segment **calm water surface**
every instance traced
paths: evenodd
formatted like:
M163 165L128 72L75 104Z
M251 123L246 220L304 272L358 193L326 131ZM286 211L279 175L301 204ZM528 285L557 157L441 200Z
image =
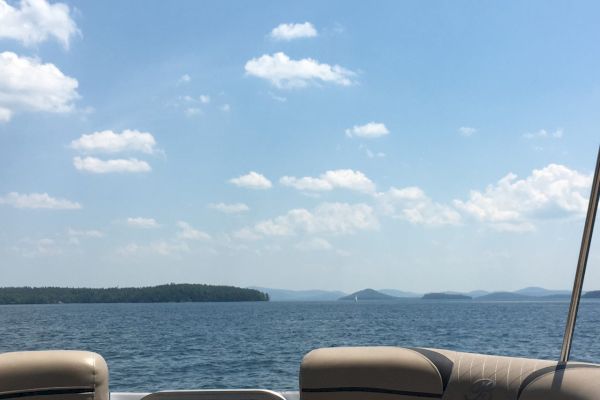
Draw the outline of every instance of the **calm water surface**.
M568 306L567 302L494 303L474 302L429 302L417 300L404 302L382 303L326 302L322 303L203 303L48 305L0 306L0 351L48 349L84 349L102 353L109 365L112 391L152 391L164 389L255 387L296 390L299 363L306 352L318 347L356 345L390 345L436 347L484 353L554 359L558 357ZM600 362L600 301L583 301L575 338L572 359Z

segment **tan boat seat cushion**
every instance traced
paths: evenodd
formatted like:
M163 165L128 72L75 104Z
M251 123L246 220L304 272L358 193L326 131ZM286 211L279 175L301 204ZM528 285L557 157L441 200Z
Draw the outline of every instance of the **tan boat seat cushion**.
M388 347L341 347L314 350L306 355L300 368L300 391L302 400L421 400L425 399L468 400L583 400L600 399L600 366L595 364L573 363L558 366L556 362L521 358L484 355L432 349Z
M0 400L11 400L15 399L28 400L109 400L108 377L108 366L102 357L95 353L83 351L31 351L29 352L14 352L0 354Z

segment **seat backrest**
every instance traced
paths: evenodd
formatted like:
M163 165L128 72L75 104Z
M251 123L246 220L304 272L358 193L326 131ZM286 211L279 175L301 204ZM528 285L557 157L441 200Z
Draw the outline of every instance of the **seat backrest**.
M475 354L433 349L388 347L341 347L315 350L306 355L300 368L300 391L302 400L409 400L414 399L479 400L585 400L600 399L600 364L572 363L561 365L551 361Z
M64 351L43 351L13 352L0 354L0 400L20 399L25 400L109 400L108 375L108 368L104 359L99 354L83 351Z

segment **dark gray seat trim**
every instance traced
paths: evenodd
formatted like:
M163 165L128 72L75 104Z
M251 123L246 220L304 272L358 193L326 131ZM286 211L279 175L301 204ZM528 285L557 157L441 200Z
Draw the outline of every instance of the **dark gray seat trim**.
M443 393L439 394L422 392L406 391L395 390L378 388L362 387L335 387L333 388L305 388L301 389L301 392L310 393L350 392L355 392L378 393L389 394L403 396L407 396L427 398L436 399L442 399Z
M45 389L37 390L32 390L15 392L0 394L0 400L13 399L29 397L38 396L60 395L73 394L83 394L87 393L92 394L94 393L94 387L76 387L74 388Z

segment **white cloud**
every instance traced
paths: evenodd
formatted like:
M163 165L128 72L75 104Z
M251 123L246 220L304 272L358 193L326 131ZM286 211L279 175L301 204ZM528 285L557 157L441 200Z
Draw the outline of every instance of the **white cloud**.
M305 240L301 241L295 247L299 249L305 251L319 251L330 250L334 247L326 240L322 238L316 237Z
M210 103L211 99L209 95L200 95L199 98L200 102L204 104L206 104Z
M312 23L308 22L302 23L288 23L290 24L283 23L279 25L272 30L270 35L273 39L289 41L294 39L303 38L307 38L316 37L318 34L315 28Z
M271 92L268 93L271 98L276 101L283 103L287 101L287 98L282 96L277 95Z
M54 198L45 193L40 193L22 194L15 192L9 192L7 195L0 197L0 204L8 205L17 208L40 209L67 210L81 209L82 207L79 203L64 199Z
M9 109L0 107L0 122L9 122L12 117L13 112Z
M154 218L134 217L129 217L126 221L127 225L128 225L132 227L146 229L154 228L158 228L160 226Z
M385 158L386 156L386 154L382 152L378 152L376 153L367 148L366 148L365 152L368 158L372 159L377 158Z
M56 256L62 254L63 250L59 244L53 239L49 238L35 239L26 238L19 241L17 245L11 248L23 257L30 258L41 257Z
M266 236L290 236L298 233L317 234L334 234L339 235L355 233L362 230L375 230L379 228L379 222L372 208L366 204L328 203L322 203L312 211L304 209L293 209L281 216L260 222L254 226L254 232Z
M221 111L226 112L232 111L231 110L231 106L229 104L225 104L220 107Z
M546 139L550 138L557 139L561 139L563 136L563 130L561 129L557 129L553 132L548 131L544 129L532 133L530 132L523 134L523 137L527 139Z
M256 233L253 229L249 228L243 228L238 230L233 233L233 237L237 239L248 241L253 241L258 240L262 238L262 236Z
M239 177L230 179L228 182L237 186L252 189L268 189L272 187L271 181L261 174L253 171Z
M281 88L300 88L319 82L336 84L343 86L348 86L354 83L353 80L355 73L340 66L320 63L316 60L309 58L297 60L292 60L285 53L279 52L272 55L264 55L260 57L249 60L245 65L246 74L267 80L276 87Z
M311 177L296 178L296 177L285 176L280 179L281 185L292 187L299 190L308 191L329 191L335 188L342 188L367 193L372 193L375 189L375 184L366 176L362 172L349 169L328 170L317 178Z
M191 77L189 74L184 74L179 78L178 83L181 84L186 84L190 82L192 78Z
M57 3L51 4L44 0L21 0L18 7L13 7L4 0L0 0L0 39L4 38L17 40L26 45L31 45L41 43L52 37L61 43L65 48L69 47L70 39L79 32L75 23L71 17L69 7L63 3Z
M148 154L152 154L156 152L156 141L151 133L127 129L119 133L109 130L101 131L88 134L84 134L78 139L71 142L70 147L76 150L89 153L97 152L108 153L133 152L139 152Z
M390 133L387 127L382 123L372 122L362 125L356 125L351 128L345 130L346 136L351 137L372 138L376 138L384 136Z
M184 112L187 117L190 117L201 114L202 112L203 111L199 108L195 107L189 107L185 109Z
M80 239L85 238L92 238L96 239L104 237L104 235L101 231L95 230L77 230L69 228L67 233L68 238L67 243L71 245L80 245Z
M170 256L177 256L182 253L186 253L190 251L189 247L186 242L176 241L169 241L161 240L145 245L140 245L135 243L131 243L117 250L120 255L129 256L151 255Z
M133 158L125 159L115 159L103 160L93 157L87 157L83 158L79 157L75 157L73 160L74 165L77 170L100 174L109 173L118 173L122 172L127 173L134 173L147 172L151 171L151 167L147 162Z
M394 218L402 219L414 224L435 226L448 225L455 225L461 223L461 216L456 210L449 206L437 203L432 200L424 193L422 189L413 186L399 189L392 187L387 192L375 194L383 213Z
M184 240L210 240L211 236L206 233L193 228L190 224L184 221L178 221L176 225L180 228L180 232L178 234L178 238Z
M249 210L249 208L246 204L242 203L234 203L230 204L222 203L218 203L214 204L210 204L209 207L220 212L228 214L233 214L245 212Z
M78 230L70 228L69 228L67 232L69 237L79 237L98 238L102 238L104 235L101 231L97 230Z
M472 127L464 126L463 126L458 129L460 135L465 137L469 137L476 133L477 131L477 129Z
M21 57L11 52L1 52L0 57L0 121L8 122L15 111L37 111L57 113L65 113L74 110L74 103L79 97L77 91L78 83L76 79L66 76L54 65L50 63L43 64L38 60L33 58Z
M501 179L495 184L489 186L483 191L471 191L467 201L454 200L454 204L458 209L480 221L488 223L493 227L500 230L522 231L536 229L533 223L534 219L576 215L584 215L587 208L587 197L592 178L591 175L585 175L562 165L551 164L541 169L533 170L529 176L519 180L515 174L510 173Z

